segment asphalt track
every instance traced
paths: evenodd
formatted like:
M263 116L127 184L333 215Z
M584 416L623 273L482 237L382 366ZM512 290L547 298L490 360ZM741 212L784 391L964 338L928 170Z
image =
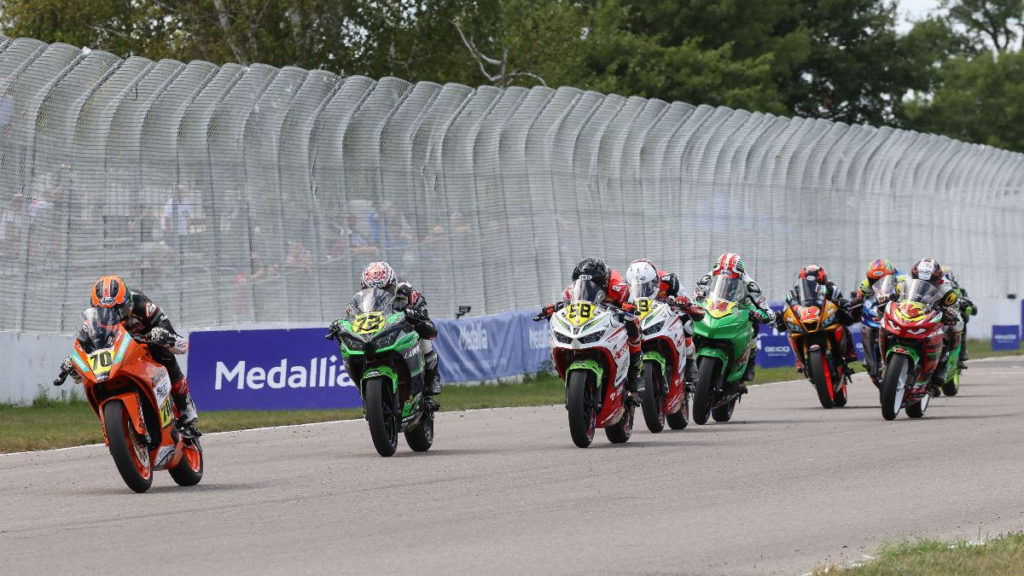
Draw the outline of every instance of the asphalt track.
M922 420L883 421L873 386L858 374L847 409L822 410L809 384L802 381L756 386L738 407L733 422L653 435L641 428L625 446L610 446L601 433L589 450L572 446L562 406L439 414L435 450L413 455L404 444L390 460L375 455L364 421L207 435L204 443L208 467L202 485L181 489L161 472L149 493L137 496L123 485L104 446L0 456L0 574L182 573L230 575L375 574L801 574L824 562L854 562L884 541L906 537L984 538L1024 527L1024 358L972 362L959 397L935 399Z

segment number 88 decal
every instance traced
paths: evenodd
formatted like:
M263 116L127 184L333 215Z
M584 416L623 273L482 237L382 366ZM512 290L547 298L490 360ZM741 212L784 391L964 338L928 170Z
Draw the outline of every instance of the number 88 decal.
M571 322L578 325L583 323L591 319L593 315L593 305L587 302L571 304L566 314L566 318Z

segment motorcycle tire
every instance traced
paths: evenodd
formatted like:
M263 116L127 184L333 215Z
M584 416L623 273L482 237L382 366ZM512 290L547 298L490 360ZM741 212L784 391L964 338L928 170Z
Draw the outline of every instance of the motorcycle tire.
M947 396L956 396L959 391L960 370L957 368L950 368L954 371L952 378L943 383L941 388L943 393Z
M135 430L124 404L119 400L110 400L103 407L105 429L107 435L109 451L123 480L130 489L138 493L146 492L151 486L153 479L152 463L148 447Z
M666 415L666 422L671 430L681 430L686 428L689 423L689 408L692 396L690 393L684 392L684 397L682 402L678 411L674 413Z
M821 406L826 409L830 409L834 406L833 393L829 390L830 386L826 377L825 372L828 368L824 360L824 351L818 350L809 352L808 363L808 370L810 378L815 389Z
M885 420L894 420L901 409L903 399L907 388L913 375L913 362L909 357L898 353L892 355L891 359L886 365L880 397L882 415Z
M370 378L365 385L365 395L364 399L366 415L373 443L376 450L381 456L390 457L396 452L400 422L399 414L395 414L392 394L385 387L390 388L391 383L383 378Z
M645 389L641 397L642 409L646 425L650 432L655 433L661 432L665 426L664 399L662 395L661 383L656 371L657 364L648 360L642 365L642 375Z
M627 405L625 411L616 424L606 427L605 432L606 436L611 443L616 444L621 444L626 442L630 439L633 428L635 413L635 405Z
M588 373L583 371L571 372L567 381L566 403L568 414L570 432L573 442L577 447L586 448L593 442L596 426L596 412L593 399L594 392L589 382Z
M924 414L930 402L930 394L925 394L920 401L914 403L906 406L905 411L908 417L913 418L921 418Z
M834 406L839 407L845 407L848 401L847 388L846 384L844 383L834 397Z
M427 411L421 418L419 423L414 429L406 431L404 434L409 447L416 452L423 452L427 451L431 448L434 437L434 416L433 412Z
M197 485L202 479L204 467L204 461L202 449L198 439L186 440L184 449L184 453L177 466L168 470L174 482L181 486L190 486Z
M731 418L737 400L733 399L726 404L725 405L714 408L711 413L713 419L717 422L728 422Z
M714 401L714 394L721 376L720 365L720 360L707 356L701 356L698 361L698 376L693 403L693 421L699 425L705 425L711 414L711 408Z

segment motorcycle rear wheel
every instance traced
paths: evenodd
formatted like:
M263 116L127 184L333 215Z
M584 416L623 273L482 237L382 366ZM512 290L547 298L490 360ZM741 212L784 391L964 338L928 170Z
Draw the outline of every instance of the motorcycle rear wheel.
M126 408L120 400L111 400L104 405L103 411L109 451L113 458L121 476L128 487L138 493L146 492L151 486L153 478L152 465L148 448L143 437L139 436L132 424Z
M689 423L689 410L692 394L684 391L683 400L678 411L674 413L666 415L666 422L671 430L681 430L686 428Z
M930 394L925 394L920 401L914 403L906 406L905 411L908 417L913 418L921 418L924 414L930 402Z
M407 442L411 449L416 452L423 452L427 451L431 448L434 437L434 413L427 411L421 418L420 422L415 428L404 433Z
M948 368L953 370L953 377L942 384L942 392L947 396L957 396L959 389L959 384L960 372L959 368Z
M625 412L616 424L605 428L605 434L609 441L614 444L619 444L627 442L630 439L633 429L635 414L635 406L630 404L625 407Z
M913 372L913 361L905 355L897 353L892 355L891 359L886 365L883 380L883 384L880 396L882 416L886 421L895 419L901 408L906 389Z
M385 390L385 386L391 386L391 382L381 378L370 378L365 385L364 400L367 419L374 447L381 456L388 457L392 456L397 448L398 432L400 427L398 415L394 413L394 406L390 392Z
M824 351L819 350L809 352L808 365L808 369L811 380L815 388L821 406L826 409L831 409L834 405L834 401L825 373L828 368L827 364L824 360Z
M570 434L575 445L581 448L586 448L592 443L596 427L596 411L593 400L593 387L589 385L588 373L583 371L571 372L567 382L567 392L566 401L569 422Z
M204 467L204 462L202 449L198 439L186 440L183 456L177 466L168 470L173 480L180 486L192 486L198 484L202 479Z
M734 398L724 405L712 409L711 416L717 422L727 422L731 419L737 400Z
M715 390L721 377L720 360L707 356L702 356L698 361L698 377L696 385L696 390L693 401L693 420L699 425L705 425L711 413Z
M656 364L651 361L643 363L642 373L645 389L642 395L642 408L645 422L650 432L655 433L661 432L665 426L664 400L660 380L656 375Z

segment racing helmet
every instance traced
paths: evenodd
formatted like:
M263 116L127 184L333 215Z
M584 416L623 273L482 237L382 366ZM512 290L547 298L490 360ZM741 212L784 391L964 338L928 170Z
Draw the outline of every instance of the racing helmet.
M737 277L745 273L744 264L742 259L738 253L726 253L722 254L717 261L713 270L714 275L729 274Z
M827 273L826 273L825 269L817 265L806 265L800 270L799 277L801 279L811 279L816 280L819 285L824 285L828 283Z
M367 288L372 287L382 289L388 289L395 285L397 281L396 275L392 267L387 262L381 261L376 262L372 262L365 267L361 275L362 287Z
M111 310L119 315L120 319L124 320L128 318L131 312L133 305L131 293L127 285L121 277L114 275L106 275L96 281L91 292L90 303L93 307Z
M625 280L629 286L639 285L649 288L648 292L654 294L658 293L660 282L660 278L655 265L648 259L639 259L633 261L627 268L625 275Z
M872 283L888 275L895 275L897 272L896 266L890 260L884 259L876 259L870 263L866 275L867 279Z
M601 258L592 258L588 257L580 261L575 268L572 274L572 280L574 281L584 276L589 276L589 279L603 289L607 291L610 275L610 270L606 263Z
M931 283L936 284L941 282L943 278L943 272L941 264L937 260L930 258L926 258L918 261L913 267L911 271L912 278L925 280Z

